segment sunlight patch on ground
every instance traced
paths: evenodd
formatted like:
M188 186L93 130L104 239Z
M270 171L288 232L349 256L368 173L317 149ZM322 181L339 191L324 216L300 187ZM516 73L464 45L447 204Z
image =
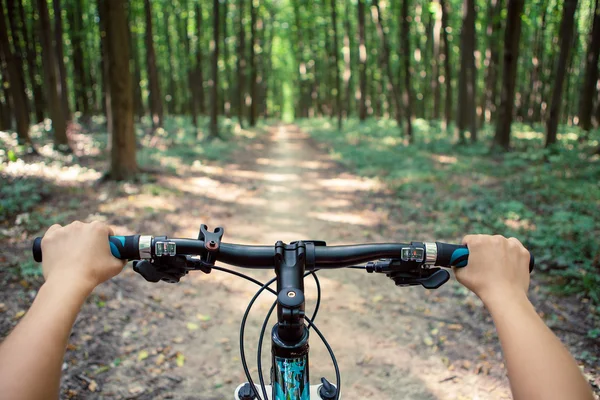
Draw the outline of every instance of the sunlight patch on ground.
M15 178L30 177L42 178L60 185L61 184L91 182L101 179L102 173L93 169L82 167L80 165L64 166L57 162L49 163L40 162L34 163L28 163L20 159L16 161L8 163L1 171Z
M539 139L544 138L544 134L540 132L533 131L513 130L512 135L513 133L513 136L519 139L524 139L528 140L535 139Z
M341 178L336 178L332 179L322 179L318 181L319 185L332 191L338 192L361 191L367 191L376 190L380 188L381 184L377 181L373 179Z
M431 156L432 159L440 163L445 164L454 164L456 163L458 159L454 156L440 155L435 154Z
M354 225L373 226L377 225L377 219L372 215L361 215L357 213L343 213L321 212L309 212L307 216L330 222L345 223Z

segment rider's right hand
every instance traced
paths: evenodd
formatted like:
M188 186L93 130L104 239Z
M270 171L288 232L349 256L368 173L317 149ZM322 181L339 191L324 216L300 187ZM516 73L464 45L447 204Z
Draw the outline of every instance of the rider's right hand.
M469 250L469 256L468 265L463 268L454 268L455 275L458 281L477 295L486 304L491 301L506 299L518 294L526 294L528 289L530 280L529 265L530 256L528 251L517 238L508 238L498 235L494 236L486 235L466 235L462 244L466 244Z

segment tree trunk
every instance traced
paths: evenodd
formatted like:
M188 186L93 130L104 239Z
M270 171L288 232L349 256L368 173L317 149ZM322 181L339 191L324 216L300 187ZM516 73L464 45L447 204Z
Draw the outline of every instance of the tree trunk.
M149 96L149 105L151 117L152 119L153 129L163 126L163 105L160 88L158 73L156 63L156 56L154 48L154 42L152 24L152 13L150 0L144 0L145 10L146 29L145 36L146 54Z
M130 28L130 26L136 26L137 22L132 9L133 3L130 3L129 8L128 22L127 28L128 32L128 40L131 58L131 64L133 68L132 82L133 104L134 114L139 122L141 121L144 114L143 102L140 84L141 79L141 75L139 58L137 40Z
M202 9L200 3L198 2L195 9L197 30L197 38L196 61L196 90L195 90L197 97L199 112L202 115L206 115L204 86L203 63L202 55L204 50L203 45L204 41L203 28L203 18Z
M71 118L71 113L69 103L69 93L67 83L67 78L66 69L64 61L63 36L62 13L60 5L60 0L53 0L54 20L54 24L56 60L58 68L59 80L58 92L63 110L63 114L68 122Z
M545 53L544 44L545 33L547 17L547 12L548 6L545 0L542 3L542 18L540 27L536 34L532 60L533 66L530 79L530 91L528 100L527 119L530 123L539 121L540 113L542 83L541 78L543 71L543 62Z
M352 78L352 72L351 37L353 37L350 21L350 3L346 1L345 18L344 23L345 27L344 34L343 50L344 58L344 85L346 97L345 98L346 102L345 107L345 115L347 119L350 115L352 94L351 86Z
M465 142L465 131L469 130L473 143L477 138L477 130L476 109L475 98L476 100L475 75L475 59L474 55L475 49L475 0L464 0L463 5L463 24L460 37L461 41L460 45L461 61L459 80L458 113L457 127L460 141Z
M224 0L223 5L223 13L222 20L223 28L223 60L225 69L224 74L224 81L226 85L223 89L224 115L229 118L231 115L231 106L232 108L231 93L232 84L231 80L229 64L229 51L227 42L228 36L227 24L228 18L228 0Z
M427 22L423 24L425 27L425 35L426 37L425 44L421 52L423 70L420 76L420 81L422 89L422 99L420 102L421 108L420 116L427 120L431 119L430 115L432 108L430 101L432 92L431 91L432 59L431 53L433 48L432 43L434 21L428 9L423 14L423 18L427 18Z
M62 151L70 151L66 130L66 122L63 105L59 92L59 80L60 74L58 70L58 65L55 59L55 53L52 41L53 36L50 21L49 13L46 0L38 0L38 5L41 28L41 34L40 41L42 45L42 54L44 62L45 76L47 95L46 97L48 101L54 134L54 142L58 149Z
M486 36L488 40L484 63L485 83L483 92L481 98L481 107L482 111L480 125L483 126L484 122L493 122L496 111L497 99L497 87L498 75L497 71L500 55L500 33L502 26L502 19L500 13L503 7L502 0L492 0L488 5Z
M294 10L295 25L298 42L297 57L299 77L299 93L300 91L297 113L299 117L306 118L308 117L308 109L310 105L310 87L308 86L307 65L305 61L305 49L303 36L302 23L304 20L300 14L301 10L298 4L298 0L292 2Z
M166 2L163 10L164 30L163 34L166 43L167 57L167 65L168 81L167 92L164 97L167 113L172 115L176 112L174 106L177 97L175 79L176 74L175 71L174 60L171 42L170 27L170 23L169 21L170 17L169 8L173 6L171 2Z
M442 37L444 45L443 47L444 57L444 79L446 95L445 100L445 127L448 127L453 119L453 102L452 81L451 52L448 34L449 22L448 22L450 10L449 5L449 0L440 0L440 3L442 11Z
M558 124L562 99L562 92L566 71L567 63L569 59L572 42L574 22L574 16L577 6L577 0L564 0L563 15L560 27L560 55L557 62L555 70L554 87L551 106L550 107L550 114L547 123L547 128L546 147L556 143Z
M245 37L245 26L244 22L245 0L239 0L238 6L239 10L238 43L237 67L236 65L238 81L237 84L238 88L237 99L238 104L237 111L239 124L243 129L243 121L245 113L245 101L246 87L245 76L246 70Z
M342 115L341 92L341 87L339 67L339 55L338 36L337 25L336 0L330 0L331 14L331 18L333 30L334 69L335 77L336 101L336 108L338 123L338 130L342 130Z
M106 11L106 7L105 2L111 0L97 0L98 13L99 17L100 41L101 66L102 82L102 88L103 109L106 120L106 126L108 137L107 150L112 150L113 124L112 104L110 87L109 68L108 62L109 58L107 39L107 29L106 24L107 16L105 15Z
M394 116L400 129L402 126L402 115L400 105L400 98L399 89L395 81L390 61L390 48L384 28L378 0L373 0L371 11L374 24L376 24L378 36L381 42L382 51L381 55L382 67L385 68L386 73L389 80L393 103L395 108Z
M73 82L75 97L75 105L74 109L80 111L84 117L89 116L89 105L87 92L88 84L86 80L83 51L83 45L82 36L86 34L82 27L82 17L80 7L80 3L76 1L71 7L67 7L67 15L69 22L70 39L72 44L73 54L72 58L74 71Z
M359 100L359 118L362 122L366 119L367 113L366 103L367 87L367 52L365 36L365 7L364 0L358 0L358 18L359 40Z
M13 102L14 114L17 124L18 144L31 145L31 140L29 134L29 117L25 89L22 85L23 81L23 73L22 66L18 57L14 55L10 46L8 32L8 28L6 24L6 15L2 2L0 2L0 59L4 61L7 69L10 94ZM13 42L18 41L13 35Z
M108 73L113 113L113 126L111 156L111 165L109 175L110 179L119 180L130 179L134 177L138 170L136 159L136 143L134 127L133 104L133 93L131 81L128 24L125 0L101 0L104 9L106 37Z
M218 120L217 120L219 104L218 97L218 69L219 47L219 24L220 20L219 13L219 0L213 0L213 39L211 44L213 48L212 61L212 70L211 93L211 107L210 130L210 137L215 138L219 136L218 129Z
M521 30L521 18L524 4L524 0L508 0L507 22L504 39L504 49L503 78L500 104L495 136L494 139L494 144L506 151L509 149L510 145L511 126L515 99L515 90Z
M594 12L593 26L589 35L589 43L585 61L586 65L584 78L581 90L579 118L579 124L583 130L588 131L592 128L592 118L594 95L598 78L598 62L600 51L600 13L599 0L596 0Z
M43 89L41 83L36 78L36 72L39 68L36 62L38 56L35 38L35 27L37 23L34 17L35 7L32 7L32 13L31 17L32 31L31 35L29 35L27 28L24 6L23 5L23 0L18 0L17 6L18 5L20 17L23 22L21 25L22 32L22 36L25 42L26 46L28 73L32 88L35 117L35 122L43 122L44 118L44 112L46 108L45 103L45 99Z
M25 80L25 72L24 65L26 60L25 49L26 44L19 28L19 24L22 25L26 22L20 18L15 7L14 0L7 0L7 12L10 25L10 33L9 35L12 39L12 43L14 50L13 57L13 61L19 71L19 81L15 83L18 87L15 89L25 94L25 110L27 117L28 125L29 123L29 108L27 93L27 88Z
M435 18L433 26L433 54L432 63L431 84L431 88L433 95L433 111L432 118L435 120L439 120L440 116L440 110L441 94L439 78L440 47L440 38L442 26L441 17L442 14L441 9L440 0L434 0L436 5L435 12Z
M249 124L251 127L255 127L257 117L256 113L257 109L257 65L255 51L255 46L257 45L256 38L257 11L257 7L255 7L252 0L250 1L251 19L251 29L250 52L250 68L251 72L250 83L250 96L251 100L250 107Z
M402 52L401 52L404 63L404 84L402 96L403 105L405 109L406 117L406 133L411 143L415 139L413 138L412 117L413 119L412 104L411 76L410 57L411 52L410 45L410 33L409 0L403 0L402 7L401 20L399 24L401 27L401 36L400 40L402 48Z

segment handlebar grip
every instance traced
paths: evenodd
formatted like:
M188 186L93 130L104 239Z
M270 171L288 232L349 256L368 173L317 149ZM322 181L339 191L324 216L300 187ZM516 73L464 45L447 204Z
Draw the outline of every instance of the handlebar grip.
M135 259L139 259L139 239L140 235L132 235L128 236L109 236L109 242L111 254L116 258L124 260ZM42 241L42 237L37 237L34 241L32 250L34 259L37 263L42 261L42 250L41 245Z
M435 265L448 267L452 266L460 268L467 266L469 255L469 251L466 245L460 245L436 242L437 248L437 257ZM530 251L529 273L533 271L535 264L535 260L533 255Z

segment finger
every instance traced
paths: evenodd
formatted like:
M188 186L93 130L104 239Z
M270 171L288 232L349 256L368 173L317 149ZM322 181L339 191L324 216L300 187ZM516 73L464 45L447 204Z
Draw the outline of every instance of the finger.
M50 226L46 232L44 236L48 235L48 234L61 228L63 227L59 224L55 224L51 226Z

